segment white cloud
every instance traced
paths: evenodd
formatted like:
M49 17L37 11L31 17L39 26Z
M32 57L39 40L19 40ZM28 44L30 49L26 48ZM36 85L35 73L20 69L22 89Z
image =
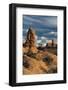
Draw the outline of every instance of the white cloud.
M40 38L43 40L47 40L47 38L43 36Z
M36 34L35 37L36 41L38 38L38 36Z
M45 21L48 26L57 27L57 17L55 16L50 16L46 18L44 18L44 22L45 24Z
M43 45L41 46L46 46L46 44L48 41L48 39L46 37L42 36L41 35L40 39L37 39L36 44L38 46Z
M42 46L43 46L43 47L47 45L45 42Z
M57 32L50 32L47 34L52 35L53 35L57 36Z
M42 40L37 40L38 45L40 43L41 43Z
M28 32L28 29L23 29L23 32Z
M46 38L42 36L41 39L45 39Z

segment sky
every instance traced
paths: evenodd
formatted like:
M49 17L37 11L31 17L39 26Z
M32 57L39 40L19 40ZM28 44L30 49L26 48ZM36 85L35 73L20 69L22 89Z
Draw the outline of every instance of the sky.
M31 15L23 15L23 19L22 17L23 21L22 19L23 23L23 26L22 24L23 27L22 26L23 29L23 37L25 41L26 35L30 26L34 29L32 30L35 30L36 34L36 38L37 44L41 43L45 44L48 40L53 40L57 41L57 16L45 16Z

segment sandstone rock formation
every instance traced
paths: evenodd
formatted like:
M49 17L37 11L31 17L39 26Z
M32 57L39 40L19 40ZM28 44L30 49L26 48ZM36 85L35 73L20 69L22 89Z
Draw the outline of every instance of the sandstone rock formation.
M27 35L25 43L23 45L23 73L24 75L39 74L55 73L57 73L57 56L53 53L51 52L55 52L49 48L49 49L42 50L38 49L37 48L35 42L36 41L35 38L35 34L34 30L30 27L27 33ZM48 46L51 47L54 45L53 40L52 42L48 42ZM56 48L51 48L54 49ZM56 50L55 51L56 53Z
M35 40L35 33L31 27L30 27L27 33L27 35L26 42L23 44L24 48L24 52L29 52L36 53L38 51L36 47Z
M47 47L53 47L57 48L57 43L53 40L49 40L46 46Z

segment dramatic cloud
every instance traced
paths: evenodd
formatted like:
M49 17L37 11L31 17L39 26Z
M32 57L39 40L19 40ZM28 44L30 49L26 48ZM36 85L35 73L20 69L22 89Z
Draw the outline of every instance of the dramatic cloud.
M23 20L25 20L24 24L27 24L25 25L30 24L31 25L36 23L44 25L55 28L56 26L57 28L57 17L55 16L23 16Z
M38 44L42 44L43 42L44 46L46 44L48 40L57 40L57 16L38 16L34 15L36 16L32 15L24 15L22 19L24 20L22 20L23 22L23 35L26 36L27 33L30 26L32 26L33 30L35 30L36 34L36 37L35 37L37 41L36 43ZM24 37L24 38L25 38L26 37Z

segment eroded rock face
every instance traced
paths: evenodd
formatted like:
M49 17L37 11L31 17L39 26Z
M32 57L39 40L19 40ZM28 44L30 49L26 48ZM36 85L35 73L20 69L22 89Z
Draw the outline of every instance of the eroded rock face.
M32 56L32 57L25 55L23 57L24 60L23 65L24 66L23 73L24 75L37 74L44 74L49 73L47 74L52 73L57 73L57 56L51 53L47 52L39 52L37 56L37 53L35 57Z
M57 43L53 40L49 40L46 46L47 47L53 47L57 48Z
M23 45L24 48L24 52L29 52L36 53L38 51L36 47L35 40L35 34L34 29L33 31L31 27L30 27L27 33L27 36L26 41ZM26 49L27 47L27 51Z
M47 74L52 73L57 73L57 57L54 53L52 49L56 50L56 48L47 48L47 47L43 50L37 49L36 45L35 41L36 43L35 34L34 30L30 27L27 33L26 40L24 44L23 45L23 73L24 75L39 74L45 74L49 73ZM48 47L53 47L55 43L53 41L49 41L48 43Z

